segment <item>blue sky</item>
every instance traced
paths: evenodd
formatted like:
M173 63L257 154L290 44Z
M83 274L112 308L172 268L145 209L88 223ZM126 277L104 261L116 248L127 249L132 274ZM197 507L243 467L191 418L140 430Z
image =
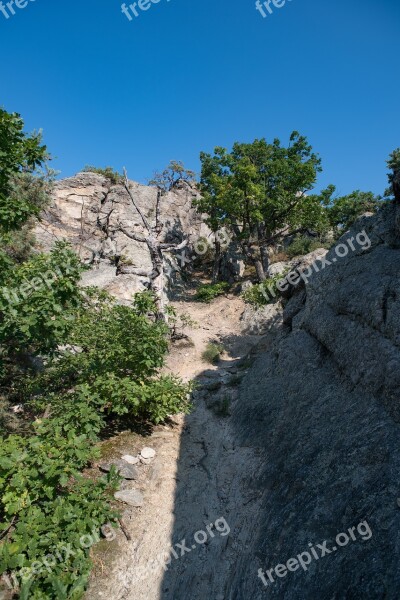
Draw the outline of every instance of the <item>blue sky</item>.
M0 105L23 114L28 129L42 128L50 151L57 157L53 165L68 177L86 164L111 165L120 170L125 164L132 179L143 182L172 159L183 160L188 167L199 170L199 151L210 151L217 145L230 147L234 141L252 141L255 137L278 138L286 142L291 131L295 129L306 135L323 160L324 171L319 179L318 188L333 182L343 195L357 188L381 193L386 185L386 157L400 142L400 85L399 68L400 46L400 4L398 0L292 0L265 18L255 9L255 0L162 0L130 21L121 11L121 0L32 0L7 19L0 12Z

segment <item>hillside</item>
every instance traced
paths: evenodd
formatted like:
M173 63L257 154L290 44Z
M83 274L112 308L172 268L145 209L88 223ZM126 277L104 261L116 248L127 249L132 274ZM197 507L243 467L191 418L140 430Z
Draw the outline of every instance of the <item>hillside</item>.
M111 444L113 458L140 450L140 445L149 445L157 450L156 460L142 472L140 482L126 487L140 488L145 497L141 508L125 508L124 523L132 538L129 542L122 533L94 560L97 566L87 598L94 600L101 597L178 600L200 600L206 597L241 600L264 598L265 587L258 573L261 568L270 597L289 599L340 598L396 598L399 585L397 537L399 526L400 430L398 393L400 385L400 234L398 208L391 204L375 216L363 217L339 242L343 245L363 231L371 242L338 259L334 248L326 255L327 267L309 278L308 283L288 290L282 317L279 308L264 310L264 334L249 335L248 311L240 298L228 294L205 306L188 299L174 304L178 313L188 313L195 324L185 329L191 343L179 342L171 350L167 368L187 379L195 378L198 383L193 414L158 427L147 439L124 433ZM164 568L156 562L170 547L219 519L224 519L230 530L229 535L217 535ZM328 540L325 560L315 561L283 577L271 574L273 584L266 571L302 553L307 564L307 550ZM209 341L222 343L226 351L217 367L208 367L200 356ZM58 184L57 199L73 186L73 207L92 191L75 189L83 176ZM98 235L94 215L83 219L85 245L89 249ZM332 551L334 537L363 523L363 531ZM75 244L80 244L78 209L68 227L76 232ZM119 240L111 224L107 239ZM59 220L71 219L71 208ZM193 226L185 220L181 229ZM174 211L168 214L177 223Z

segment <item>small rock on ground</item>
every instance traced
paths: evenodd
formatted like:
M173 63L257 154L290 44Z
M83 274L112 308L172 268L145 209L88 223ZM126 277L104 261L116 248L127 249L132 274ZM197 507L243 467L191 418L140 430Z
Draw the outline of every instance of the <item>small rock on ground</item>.
M104 463L99 466L100 469L106 472L110 471L112 466L114 466L121 477L125 479L134 480L139 477L139 472L134 466L129 464L123 460L116 460L118 461L108 463Z
M144 498L142 494L139 490L123 490L115 493L114 495L115 499L123 502L131 506L135 507L139 507L143 506L144 502Z
M139 458L136 456L128 455L124 455L121 460L123 460L130 464L134 465L138 463L139 463Z
M157 452L153 449L148 447L146 447L142 449L141 454L142 458L147 459L151 459L155 457L156 453Z

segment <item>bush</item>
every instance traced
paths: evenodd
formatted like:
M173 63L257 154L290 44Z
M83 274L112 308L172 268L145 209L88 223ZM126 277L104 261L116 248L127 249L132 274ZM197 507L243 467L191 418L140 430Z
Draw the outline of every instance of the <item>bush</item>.
M319 248L326 248L329 246L327 244L322 242L321 240L305 236L301 237L297 237L288 247L286 251L290 259L298 256L303 256Z
M256 307L260 307L275 302L277 297L281 294L276 285L284 278L288 271L288 269L282 273L274 276L257 285L254 285L245 291L242 295L243 301Z
M90 172L102 175L111 181L112 184L120 184L123 180L123 176L119 172L115 170L110 166L102 168L88 165L83 168L82 172Z
M35 425L35 435L25 438L15 435L0 440L0 463L1 531L4 538L0 543L0 573L12 572L19 585L19 599L78 599L82 597L88 580L91 564L85 536L99 535L100 528L109 521L114 521L119 515L110 508L107 499L117 487L118 478L113 472L96 482L84 478L78 473L94 455L91 441L84 435L78 435L72 427L66 435L54 424L63 420L62 416L54 421L50 419ZM85 414L78 417L88 423L93 414Z
M221 282L214 284L207 284L201 285L198 289L196 294L195 299L201 302L210 302L217 297L223 295L228 292L230 288L230 284L226 282Z
M62 407L67 391L72 402L80 403L83 397L88 405L101 414L111 417L127 416L147 419L158 423L171 414L188 411L190 386L170 376L158 376L159 369L163 366L168 347L168 329L164 322L154 321L141 312L152 307L147 291L138 297L134 307L117 305L106 293L88 289L89 296L88 305L77 315L66 342L68 348L58 352L48 360L46 371L36 377L23 391L25 398L30 398L35 410L43 410L51 398L52 405Z
M204 361L209 363L214 364L218 363L221 357L221 353L224 351L224 347L222 345L214 343L208 343L206 347L201 356Z

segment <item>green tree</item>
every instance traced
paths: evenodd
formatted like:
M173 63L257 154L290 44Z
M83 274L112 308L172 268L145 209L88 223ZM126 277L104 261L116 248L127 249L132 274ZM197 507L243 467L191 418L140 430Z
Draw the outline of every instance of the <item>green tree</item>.
M29 195L18 194L12 193L14 178L22 173L34 173L37 169L45 164L49 157L46 147L42 142L40 132L29 135L23 131L24 123L19 114L6 112L4 109L0 109L0 232L5 233L20 228L33 215L39 215L41 208L40 203L33 202Z
M392 152L387 163L388 166L391 171L388 176L390 187L386 194L389 196L394 195L396 204L400 204L400 147Z
M328 206L328 211L329 221L333 229L338 232L345 230L351 227L358 217L367 212L375 212L382 203L382 198L373 194L372 192L364 192L357 190L348 195L330 199Z
M321 197L317 195L307 195L316 182L317 173L321 170L320 159L313 151L306 138L293 131L288 147L283 146L277 138L270 144L264 139L256 140L252 143L234 143L231 153L220 147L215 148L213 155L201 153L201 184L202 198L196 203L199 211L209 214L208 223L214 232L223 225L228 225L241 244L249 262L255 265L258 277L261 281L265 280L269 262L269 247L283 238L308 229L322 230L327 227L327 218Z

